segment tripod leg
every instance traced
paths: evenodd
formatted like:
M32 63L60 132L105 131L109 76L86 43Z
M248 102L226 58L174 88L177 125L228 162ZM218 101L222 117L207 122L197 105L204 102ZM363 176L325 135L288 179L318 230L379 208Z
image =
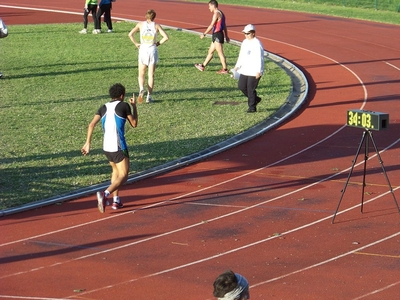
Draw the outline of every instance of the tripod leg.
M365 192L366 180L366 171L367 161L369 157L369 136L371 135L367 135L365 141L365 153L364 160L363 177L362 188L361 207L361 213L363 213L364 196ZM363 132L366 133L367 131L367 130ZM370 132L369 130L368 133Z
M372 132L369 131L369 135L374 147L376 153L380 164L384 175L386 180L389 187L389 189L392 195L396 206L398 211L399 211L400 214L400 209L399 205L397 201L391 185L382 161L381 157L374 140L373 137Z
M350 169L349 174L345 183L344 187L341 192L341 196L335 212L332 219L331 223L333 224L340 205L347 187L351 176L355 165L363 144L366 137L366 131L364 131L362 136L361 141L359 145L355 156L352 162L352 165Z

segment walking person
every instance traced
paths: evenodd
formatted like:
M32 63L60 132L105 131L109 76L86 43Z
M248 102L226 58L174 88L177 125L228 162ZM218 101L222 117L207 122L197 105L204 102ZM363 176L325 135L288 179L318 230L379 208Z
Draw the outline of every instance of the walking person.
M262 100L257 94L256 89L259 83L260 79L264 72L264 49L262 44L258 38L256 38L256 33L254 25L248 23L242 32L245 34L245 40L242 42L238 59L234 68L234 71L239 73L240 75L238 82L238 87L248 99L248 113L253 113L257 111L256 105Z
M8 36L8 31L7 27L4 22L3 22L1 18L0 19L0 38L4 38ZM0 71L0 78L4 77L3 76L3 75Z
M93 118L88 127L86 142L81 150L82 154L86 155L90 152L91 140L94 129L97 123L101 121L102 127L104 133L103 140L103 150L112 168L111 183L105 190L97 192L98 208L101 213L104 213L108 201L107 199L112 193L113 199L112 209L121 209L123 205L118 195L119 188L125 183L128 177L130 162L128 149L125 137L125 124L127 119L131 127L136 127L138 123L138 116L136 106L136 100L134 96L129 100L132 107L132 111L128 103L124 102L125 92L125 87L121 84L117 83L110 87L109 92L111 101L101 106Z
M84 12L83 16L84 22L83 21L84 28L78 33L85 34L87 33L88 18L89 14L91 14L93 19L94 25L94 29L98 28L97 19L97 15L96 17L97 11L97 0L87 0L85 1Z
M138 102L142 103L144 95L145 89L144 90L146 68L148 70L148 78L146 103L153 103L152 93L154 88L154 79L156 67L159 60L158 51L158 47L166 42L169 38L167 34L159 24L155 23L156 12L151 9L146 12L146 21L138 22L134 28L130 31L129 36L130 39L139 50L138 59L138 75L139 91ZM135 33L140 32L140 44L135 38ZM157 36L159 32L163 38L159 41L157 41Z
M213 15L211 23L205 31L200 37L202 40L208 32L212 31L212 40L207 56L202 64L195 64L195 66L198 70L203 71L213 57L215 51L217 51L220 60L223 68L216 73L221 74L227 74L229 73L227 68L226 59L223 48L224 40L225 40L229 43L230 39L229 39L225 16L222 11L218 9L218 2L215 0L211 0L208 5L210 11Z
M100 2L98 6L97 15L96 13L97 21L97 26L93 33L101 33L101 18L104 13L104 21L106 24L108 28L108 33L112 33L113 32L113 28L111 18L112 2L115 2L111 0L100 0Z
M247 279L241 275L230 270L223 273L217 277L213 284L214 288L213 295L220 300L245 300L250 299L249 286Z

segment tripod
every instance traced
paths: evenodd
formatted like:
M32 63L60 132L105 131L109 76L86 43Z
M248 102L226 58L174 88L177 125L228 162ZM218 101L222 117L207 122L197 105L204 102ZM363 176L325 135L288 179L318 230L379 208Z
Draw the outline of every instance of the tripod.
M385 169L380 155L376 145L371 130L365 129L363 133L361 141L359 145L354 159L351 168L346 182L341 192L342 193L337 207L332 220L332 224L333 224L340 205L347 187L355 165L363 144L365 144L365 153L364 160L363 179L362 190L361 209L361 213L363 213L364 195L364 191L366 184L365 177L366 179L366 167L367 161L369 157L369 141L373 142L372 143L378 158L388 185L396 206L400 214L400 209Z

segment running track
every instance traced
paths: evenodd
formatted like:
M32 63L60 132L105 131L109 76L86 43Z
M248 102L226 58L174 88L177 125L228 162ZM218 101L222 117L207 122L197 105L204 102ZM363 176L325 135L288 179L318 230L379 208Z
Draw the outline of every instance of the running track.
M400 27L388 25L305 14L225 6L220 5L228 17L232 39L242 40L241 28L250 22L256 25L258 35L268 50L292 61L302 68L310 83L309 100L305 108L289 122L247 143L191 166L127 186L122 193L127 206L116 213L109 210L102 216L97 212L94 196L2 218L0 244L0 299L212 299L212 282L218 274L228 268L243 274L251 283L251 299L397 299L400 292L400 218L376 157L368 161L364 214L360 213L362 166L355 168L334 224L331 221L363 130L343 126L347 110L360 108L390 113L390 129L373 133L396 196L399 185L399 128L400 38ZM210 14L206 5L175 1L119 1L114 5L113 16L140 20L148 8L155 8L161 24L201 31L208 25ZM43 22L80 22L82 1L72 0L67 2L15 0L0 2L0 4L76 12L75 15L0 7L1 15L7 24Z

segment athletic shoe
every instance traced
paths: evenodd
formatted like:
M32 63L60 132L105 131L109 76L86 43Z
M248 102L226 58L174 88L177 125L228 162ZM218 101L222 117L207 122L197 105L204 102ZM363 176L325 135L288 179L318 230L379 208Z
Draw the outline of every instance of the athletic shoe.
M247 113L255 113L256 111L256 109L250 109L250 107L247 111Z
M98 208L101 213L104 213L105 211L106 203L104 195L104 192L98 192L96 193L98 202Z
M201 64L195 64L195 67L200 71L204 71L205 67Z
M152 95L147 95L146 102L147 103L153 103L154 101L151 96Z
M143 103L143 99L145 91L143 90L142 89L139 93L138 98L137 99L139 104Z
M217 74L229 74L228 70L226 69L222 69L218 71L217 70Z
M1 79L3 75L0 71L0 77Z
M85 28L80 31L78 32L81 34L87 34L87 29Z
M113 33L113 30L112 29L108 29L107 33L108 32L109 33Z
M92 34L100 34L101 32L101 30L99 29L94 29L92 32Z
M112 209L116 210L122 208L123 208L123 206L122 202L113 202L112 207Z

